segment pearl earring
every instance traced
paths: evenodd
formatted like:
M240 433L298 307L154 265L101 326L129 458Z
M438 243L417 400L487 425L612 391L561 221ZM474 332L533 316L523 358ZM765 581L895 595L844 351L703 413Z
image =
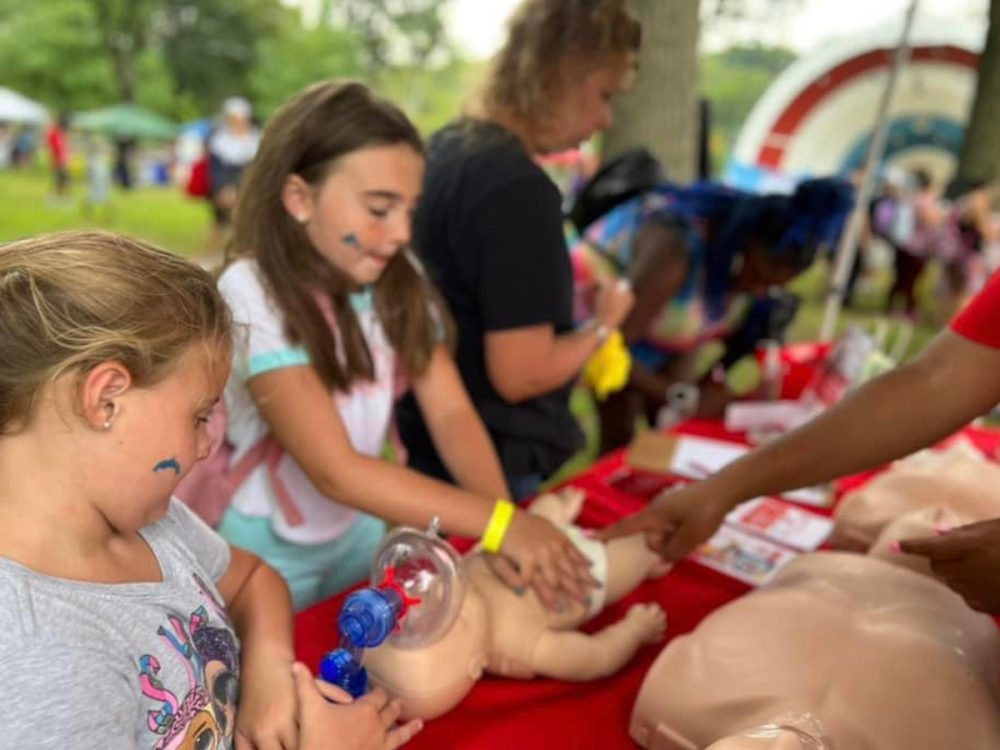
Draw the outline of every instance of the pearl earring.
M103 426L105 430L110 430L112 425L111 422L110 418L104 422Z

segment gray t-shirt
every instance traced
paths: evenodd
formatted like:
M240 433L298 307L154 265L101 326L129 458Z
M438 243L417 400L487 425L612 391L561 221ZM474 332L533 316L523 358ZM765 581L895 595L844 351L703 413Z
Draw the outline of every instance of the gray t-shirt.
M42 749L161 750L224 750L232 747L239 672L239 645L214 582L222 577L230 562L229 546L175 498L165 518L141 531L160 564L163 582L108 585L73 581L45 576L0 556L0 750Z

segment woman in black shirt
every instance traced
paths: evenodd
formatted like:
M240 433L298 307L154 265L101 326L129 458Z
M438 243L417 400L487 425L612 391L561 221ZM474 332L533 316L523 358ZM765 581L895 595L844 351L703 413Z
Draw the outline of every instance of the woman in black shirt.
M633 300L629 288L608 284L598 295L594 320L578 329L572 319L573 274L565 242L560 192L532 157L573 148L611 123L610 98L624 88L633 72L641 35L639 25L625 10L625 0L526 0L511 18L507 42L495 58L484 85L464 117L442 129L430 141L423 191L415 222L415 245L453 311L458 329L457 363L467 388L498 450L513 495L522 500L584 444L582 434L569 409L569 390L584 364L628 312ZM399 425L414 468L444 479L451 476L439 458L416 402L407 398L400 406Z

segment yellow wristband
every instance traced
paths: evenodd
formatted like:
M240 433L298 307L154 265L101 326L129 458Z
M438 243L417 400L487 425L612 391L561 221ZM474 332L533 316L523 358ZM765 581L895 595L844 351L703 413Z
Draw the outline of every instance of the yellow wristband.
M499 553L514 516L516 506L511 501L498 498L481 541L482 547L485 551L492 553Z

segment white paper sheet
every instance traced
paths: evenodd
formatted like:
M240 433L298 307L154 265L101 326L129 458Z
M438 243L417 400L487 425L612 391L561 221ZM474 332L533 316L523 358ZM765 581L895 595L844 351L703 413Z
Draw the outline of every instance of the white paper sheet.
M740 458L749 451L748 447L728 442L689 436L678 436L677 443L671 462L671 471L681 476L699 479L703 479L716 473L725 466ZM828 507L830 503L829 493L820 488L805 488L782 494L783 498L806 505L817 507Z
M788 503L770 498L760 498L743 504L727 515L726 522L742 531L803 552L811 552L819 548L831 534L834 524L832 519L794 506Z
M691 559L698 563L753 586L760 586L771 580L773 576L797 556L794 551L761 538L744 533L733 526L724 524L713 537L693 554Z

